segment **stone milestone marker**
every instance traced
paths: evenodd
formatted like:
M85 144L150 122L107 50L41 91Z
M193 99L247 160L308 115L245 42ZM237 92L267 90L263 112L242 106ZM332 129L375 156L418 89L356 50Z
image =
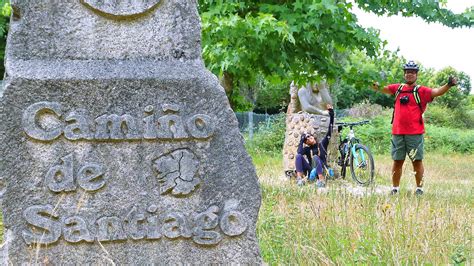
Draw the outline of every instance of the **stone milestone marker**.
M201 59L200 24L195 0L71 0L63 1L41 0L11 0L13 11L7 51L5 87L1 95L0 114L1 153L0 176L5 184L3 199L4 244L2 250L2 264L80 264L84 263L111 264L181 263L192 264L228 263L259 264L261 259L255 230L261 198L255 170L249 157L245 151L235 116L216 77L206 70Z

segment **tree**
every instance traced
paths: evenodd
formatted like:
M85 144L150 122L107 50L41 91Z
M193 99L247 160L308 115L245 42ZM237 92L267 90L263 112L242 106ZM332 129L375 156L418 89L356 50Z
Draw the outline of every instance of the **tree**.
M256 112L274 113L278 113L282 111L286 111L285 108L290 100L289 88L289 84L280 82L277 80L269 81L262 75L257 79L256 90L256 101L253 109Z
M471 89L471 82L470 78L466 73L458 71L451 67L447 67L435 73L426 84L432 88L437 88L447 83L449 76L455 76L458 80L458 85L449 89L447 93L434 99L433 106L431 106L425 116L426 122L443 126L459 128L474 128L474 114L472 111L472 107L470 104L469 94Z
M357 22L357 18L352 12L352 3L344 0L264 0L260 1L248 0L199 0L199 7L202 19L203 47L203 56L209 69L221 77L226 90L230 95L234 86L243 83L251 86L255 84L258 75L263 75L267 80L278 75L285 84L294 79L300 84L310 81L318 81L322 77L332 80L351 78L351 73L347 73L343 66L349 55L354 51L362 51L369 57L381 56L383 43L379 38L376 30L362 28ZM410 1L388 0L383 1L373 0L354 0L363 9L381 15L390 15L401 14L405 16L418 16L430 22L434 20L451 27L473 26L474 8L469 9L461 14L455 14L440 6L446 1L430 0L414 0Z
M366 49L370 55L375 55L380 45L380 41L375 31L365 29L357 25L356 18L350 11L352 4L330 1L272 1L204 0L199 2L202 21L203 41L203 54L207 67L220 76L235 82L244 81L251 84L255 83L257 75L262 74L266 76L278 75L289 80L295 79L302 83L308 80L317 80L319 76L313 75L317 71L331 77L336 77L342 70L337 63L335 55L350 49L356 48Z
M470 78L466 73L457 71L451 67L447 67L434 74L429 81L428 86L435 88L439 87L447 83L449 76L457 77L458 82L457 86L450 89L447 93L440 97L436 98L436 103L440 104L452 109L468 106L467 96L469 95L471 88L471 82Z
M338 108L349 108L355 104L367 101L378 104L385 107L393 107L393 97L388 95L373 91L371 88L371 82L375 81L379 83L381 87L385 86L392 83L404 82L402 65L408 60L398 54L398 51L393 52L385 51L378 57L370 57L363 52L354 51L349 57L344 68L346 74L344 78L336 81L333 87L332 94ZM420 63L420 70L417 83L422 84L428 84L428 80L433 76L434 70L429 68L425 68Z
M448 0L400 0L396 1L392 0L385 1L375 0L356 0L360 8L366 11L381 15L386 15L390 16L400 14L406 17L417 16L428 22L439 22L446 26L453 28L465 26L470 27L474 26L474 6L467 9L461 14L457 15L448 9L443 8L446 4Z
M2 62L0 65L0 77L3 77L4 71L5 71L3 61L5 55L6 39L8 31L8 25L11 12L11 7L9 3L9 1L2 0L1 2L0 0L0 59Z

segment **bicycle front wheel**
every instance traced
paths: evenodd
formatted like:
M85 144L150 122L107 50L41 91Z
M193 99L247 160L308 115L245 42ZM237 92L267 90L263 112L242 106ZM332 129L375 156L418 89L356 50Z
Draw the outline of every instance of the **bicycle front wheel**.
M373 182L374 176L374 160L372 155L369 149L365 146L357 143L351 153L350 166L352 177L358 184L363 185L368 185Z

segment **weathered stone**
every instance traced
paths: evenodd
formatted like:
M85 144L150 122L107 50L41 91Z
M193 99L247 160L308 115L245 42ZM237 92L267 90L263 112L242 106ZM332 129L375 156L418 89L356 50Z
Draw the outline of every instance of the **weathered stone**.
M117 1L91 0L80 0L86 6L102 15L108 16L124 17L138 15L148 12L159 4L160 0L139 0Z
M5 87L1 94L0 113L0 176L6 188L3 198L5 240L2 264L259 264L261 260L255 229L261 197L255 170L244 148L235 117L217 78L205 69L201 56L199 19L195 0L164 1L160 0L105 1L93 0L56 1L44 0L12 0L13 12L7 52Z
M284 145L282 153L283 155L283 164L284 170L287 175L293 174L295 170L295 157L302 133L309 133L315 135L319 141L323 139L327 132L329 124L329 117L324 114L328 114L324 107L327 103L332 104L332 100L329 94L327 84L323 83L315 85L308 84L299 89L293 82L290 86L291 99L287 110L286 127L286 131ZM328 147L327 163L330 168L337 169L337 140L338 138L337 127L333 127L333 137ZM307 97L301 102L300 97Z
M286 130L287 132L284 144L283 155L283 162L285 171L295 170L295 162L294 160L298 145L300 141L300 138L303 133L308 133L312 134L316 136L318 140L322 140L326 134L329 124L329 120L325 116L309 114L304 112L302 113L292 114L287 116L291 116L299 121L301 117L301 119L310 121L310 123L303 123L301 127L292 128L292 123L287 125ZM320 126L314 126L314 121L318 121L315 124ZM295 119L290 120L295 122Z

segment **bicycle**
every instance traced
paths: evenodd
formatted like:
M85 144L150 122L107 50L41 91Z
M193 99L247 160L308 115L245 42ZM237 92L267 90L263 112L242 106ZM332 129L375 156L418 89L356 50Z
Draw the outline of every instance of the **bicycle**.
M367 186L372 183L374 178L374 159L368 147L360 143L360 140L355 137L355 133L352 127L369 123L371 121L365 120L366 121L354 122L339 122L335 124L339 127L349 127L350 131L344 139L339 134L339 149L340 157L338 161L338 165L341 166L341 177L345 180L347 166L350 166L350 169L352 177L358 184Z

